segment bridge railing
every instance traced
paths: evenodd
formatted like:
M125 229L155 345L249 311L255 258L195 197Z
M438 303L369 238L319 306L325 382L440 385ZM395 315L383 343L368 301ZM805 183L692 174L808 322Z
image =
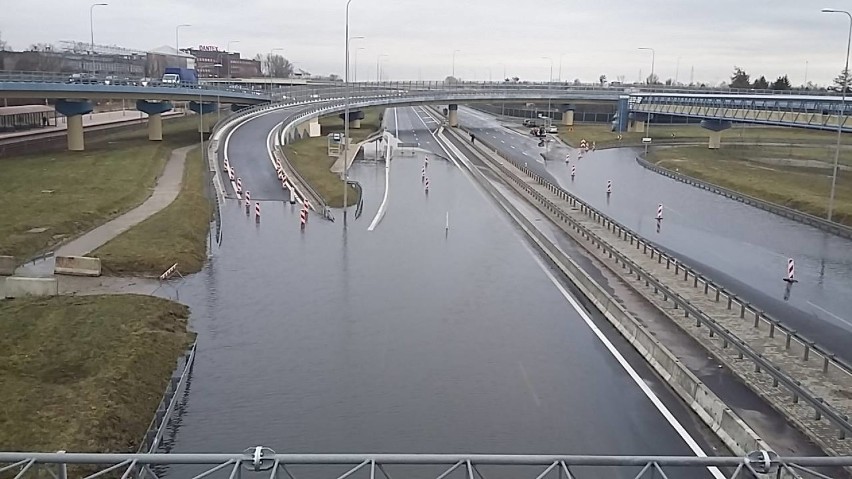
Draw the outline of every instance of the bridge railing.
M762 477L791 478L795 477L826 478L832 473L841 474L840 468L852 465L852 457L779 457L774 452L756 451L744 457L721 456L701 457L687 456L539 455L437 454L276 454L272 449L256 446L235 454L180 454L112 454L0 452L0 472L17 473L15 479L52 476L57 479L69 479L69 467L98 472L77 474L82 479L93 479L107 473L120 474L123 479L132 477L158 479L158 472L169 466L169 475L188 479L223 478L239 479L243 473L252 473L273 479L280 477L322 478L389 479L394 476L430 479L485 479L489 477L523 479L572 479L578 477L613 477L656 478L674 474L697 477L710 472L716 477L739 478Z

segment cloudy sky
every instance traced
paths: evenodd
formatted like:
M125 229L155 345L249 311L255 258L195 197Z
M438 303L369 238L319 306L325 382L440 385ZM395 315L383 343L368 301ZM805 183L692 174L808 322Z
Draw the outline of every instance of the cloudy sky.
M383 75L392 79L442 79L451 73L453 53L456 49L455 75L468 80L498 79L505 74L531 80L547 80L552 57L554 76L570 80L595 81L603 73L612 81L623 75L630 82L651 72L651 52L637 49L650 46L656 50L655 72L663 80L718 82L728 79L735 64L753 76L765 75L769 80L786 73L794 85L808 80L826 85L843 67L849 21L844 15L820 13L822 7L852 10L852 0L553 0L537 2L512 0L352 0L349 35L367 37L352 43L353 52L358 46L358 80L375 80L377 56L383 53ZM181 29L180 45L216 45L223 49L229 43L246 57L278 48L299 67L318 74L343 73L345 0L102 0L110 5L94 8L94 42L144 50L175 44L175 24L187 23L193 26ZM89 0L0 0L0 33L15 50L37 42L51 43L60 40L89 41Z

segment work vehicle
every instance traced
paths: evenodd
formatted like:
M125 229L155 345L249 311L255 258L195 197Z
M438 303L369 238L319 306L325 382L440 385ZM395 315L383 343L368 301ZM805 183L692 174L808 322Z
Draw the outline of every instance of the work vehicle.
M164 86L197 86L198 82L198 77L196 71L192 69L173 67L166 67L161 81Z

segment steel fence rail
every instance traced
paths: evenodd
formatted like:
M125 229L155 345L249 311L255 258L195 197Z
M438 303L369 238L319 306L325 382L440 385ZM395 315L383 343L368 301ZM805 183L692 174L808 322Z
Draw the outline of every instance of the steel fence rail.
M691 314L700 324L705 325L750 359L777 382L784 385L795 397L803 399L815 410L817 419L824 415L839 429L839 437L844 438L852 433L852 427L847 416L843 414L805 387L797 380L765 358L750 346L667 286L591 231L575 220L558 206L530 187L501 165L497 165L534 197L552 212L556 214L591 241L592 245L605 250L629 268L629 274L636 274L647 283L662 291L665 299L670 298L685 311L686 316ZM678 259L656 248L637 234L562 188L553 184L517 161L504 154L486 140L479 141L499 156L512 164L537 182L568 201L586 215L630 242L656 252L658 260L664 259L683 269L687 275L692 271L697 280L701 276L692 269L687 269ZM825 355L826 361L833 362L845 372L849 373L849 367L844 363L836 359L833 354L825 353L823 348L819 348ZM773 325L793 337L802 338L798 334L784 328L776 321ZM814 342L804 340L816 350Z

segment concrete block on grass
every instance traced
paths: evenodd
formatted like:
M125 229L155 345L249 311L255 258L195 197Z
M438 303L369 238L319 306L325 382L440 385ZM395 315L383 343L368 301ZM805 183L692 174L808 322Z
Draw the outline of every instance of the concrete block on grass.
M18 298L28 296L56 296L58 293L58 283L56 278L33 278L11 276L5 279L5 298Z
M80 256L56 256L55 261L54 274L60 274L78 276L92 276L96 277L101 275L101 263L99 258L86 257Z
M14 274L16 267L16 261L15 257L11 256L0 256L0 276L10 276Z

